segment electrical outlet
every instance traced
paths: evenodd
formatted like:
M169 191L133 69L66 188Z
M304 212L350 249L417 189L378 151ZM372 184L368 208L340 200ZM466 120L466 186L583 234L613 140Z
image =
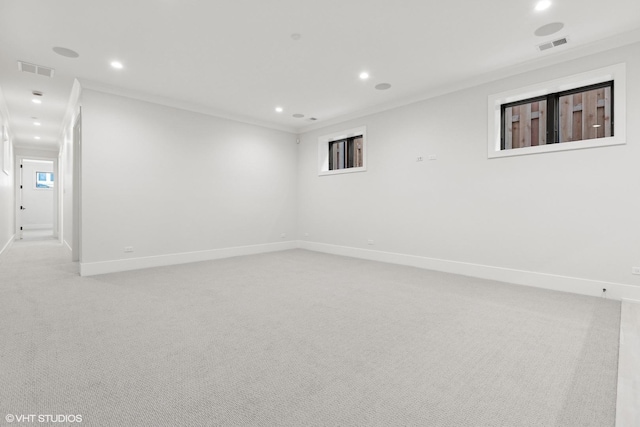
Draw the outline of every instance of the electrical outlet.
M124 247L124 252L127 253L133 252L134 250L132 246L126 246L128 247Z
M436 160L437 158L437 156L432 154L433 155L429 155L428 158L428 160L433 161L431 160Z
M368 245L374 245L374 240L369 239L367 242Z
M632 267L632 274L636 275L640 275L640 267Z
M422 162L424 160L422 156L418 156L416 159L417 162Z

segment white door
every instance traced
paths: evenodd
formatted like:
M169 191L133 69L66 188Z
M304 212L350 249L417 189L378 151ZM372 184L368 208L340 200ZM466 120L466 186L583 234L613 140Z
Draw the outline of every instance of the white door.
M17 238L22 239L39 240L53 237L54 224L57 220L55 209L56 187L55 183L56 179L54 160L19 158L18 189L17 195L18 205L18 223Z

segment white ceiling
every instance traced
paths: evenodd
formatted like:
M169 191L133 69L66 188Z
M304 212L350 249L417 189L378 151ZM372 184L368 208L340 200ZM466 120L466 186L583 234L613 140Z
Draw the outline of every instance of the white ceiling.
M453 88L475 78L554 57L565 56L595 42L611 38L626 43L640 40L640 0L555 0L547 11L535 12L535 0L444 1L422 0L139 0L18 0L0 0L0 84L10 115L10 126L17 146L57 147L62 122L74 77L174 101L223 116L295 132L387 106L398 105L444 87ZM18 72L17 59L56 69L54 79ZM554 21L566 24L560 32L544 38L533 35L536 28ZM568 35L570 44L540 53L536 45ZM66 47L81 54L77 59L65 58L51 51L54 46ZM42 106L31 103L33 89L44 92ZM108 65L113 59L121 60L125 68L118 71ZM390 83L392 88L385 91L374 90L375 84ZM372 76L365 82L357 77L364 69ZM32 117L38 117L43 126L34 127ZM306 114L304 119L292 118L293 113ZM276 105L285 108L283 113L275 113ZM302 35L297 41L290 36L295 33Z

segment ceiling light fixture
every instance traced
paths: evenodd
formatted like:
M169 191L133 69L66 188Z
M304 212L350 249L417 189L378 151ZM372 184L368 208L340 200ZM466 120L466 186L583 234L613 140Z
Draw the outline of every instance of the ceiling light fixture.
M565 23L559 22L554 22L542 26L535 30L534 34L539 37L543 37L551 35L556 33L563 29Z
M275 110L277 113L281 113L283 112L283 108L281 107L276 107Z
M550 0L541 0L536 4L535 9L537 11L542 11L548 9L551 5L552 4Z
M33 138L37 140L41 139L40 136L36 136Z
M62 47L53 47L52 50L56 53L62 56L70 58L78 58L79 56L80 55L76 52L70 49Z
M42 102L41 100L37 99L32 99L32 102L36 104L41 104Z
M119 69L123 69L123 64L121 62L117 61L112 61L110 64L112 68Z
M41 123L39 122L34 122L33 124L36 126L41 126Z
M380 90L386 90L392 87L391 86L391 85L387 83L381 83L377 85L376 84L375 89Z
M365 72L361 72L359 75L359 78L363 80L365 80L369 78L369 73Z

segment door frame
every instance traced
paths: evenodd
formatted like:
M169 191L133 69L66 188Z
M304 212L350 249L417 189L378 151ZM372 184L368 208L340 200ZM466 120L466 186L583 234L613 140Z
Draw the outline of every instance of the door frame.
M71 128L72 143L72 171L71 175L72 199L72 262L82 262L82 253L81 249L82 241L81 237L82 229L81 225L82 213L81 192L82 178L82 165L81 161L82 157L82 108L79 107Z
M61 238L60 228L61 218L59 207L61 178L58 157L50 156L33 156L21 154L15 156L15 175L14 179L15 185L15 219L15 240L22 240L22 219L20 207L22 206L22 192L20 186L23 185L22 180L22 174L23 170L22 165L24 160L30 160L49 161L53 162L53 166L55 181L53 201L52 210L53 208L53 237L59 241Z

